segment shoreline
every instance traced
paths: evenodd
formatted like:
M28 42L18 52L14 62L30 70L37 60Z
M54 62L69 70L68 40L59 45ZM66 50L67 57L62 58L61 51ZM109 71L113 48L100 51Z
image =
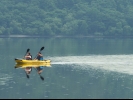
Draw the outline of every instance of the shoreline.
M57 36L49 36L35 35L30 36L32 35L0 35L0 38L133 38L133 36L59 36L61 35Z

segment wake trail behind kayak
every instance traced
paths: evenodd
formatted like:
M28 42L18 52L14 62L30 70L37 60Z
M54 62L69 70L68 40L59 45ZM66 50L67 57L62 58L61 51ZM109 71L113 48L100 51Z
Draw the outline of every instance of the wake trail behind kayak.
M58 65L56 64L65 65L67 64L71 65L75 65L74 68L79 69L85 70L89 70L90 67L96 69L100 69L105 70L118 72L132 74L133 76L133 55L91 55L87 56L72 56L56 57L52 57L50 58L52 62L51 61L51 65Z

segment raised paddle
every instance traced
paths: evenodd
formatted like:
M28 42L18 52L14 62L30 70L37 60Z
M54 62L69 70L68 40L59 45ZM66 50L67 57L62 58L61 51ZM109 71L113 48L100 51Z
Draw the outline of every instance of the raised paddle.
M42 47L39 52L41 52L44 48L45 47ZM38 56L36 54L36 57L34 59Z
M24 58L25 56L30 50L29 48L28 48L25 55L24 54Z

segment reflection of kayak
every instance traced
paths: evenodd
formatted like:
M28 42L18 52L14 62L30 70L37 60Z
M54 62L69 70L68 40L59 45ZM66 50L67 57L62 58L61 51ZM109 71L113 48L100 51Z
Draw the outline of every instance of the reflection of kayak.
M41 67L39 66L47 67L51 67L51 64L50 63L44 64L18 64L18 62L15 66L15 68L20 68L33 67Z
M42 60L44 61L38 60L27 60L23 59L15 58L15 62L19 64L38 64L36 65L41 64L43 65L50 64L51 60Z

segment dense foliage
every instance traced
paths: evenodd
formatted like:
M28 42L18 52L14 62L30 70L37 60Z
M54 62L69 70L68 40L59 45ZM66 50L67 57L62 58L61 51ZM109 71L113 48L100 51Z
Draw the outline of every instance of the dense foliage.
M16 35L14 34L21 35L25 34L28 35L33 35L54 36L129 36L133 35L133 0L0 0L0 35Z

